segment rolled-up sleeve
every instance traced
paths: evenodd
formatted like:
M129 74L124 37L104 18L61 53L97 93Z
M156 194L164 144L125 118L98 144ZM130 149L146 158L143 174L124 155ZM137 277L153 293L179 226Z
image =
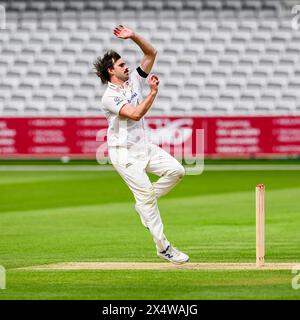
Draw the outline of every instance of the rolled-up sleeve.
M140 66L134 70L131 75L131 78L135 85L141 88L145 83L148 76L148 74L144 72Z
M113 113L118 114L123 106L129 103L128 100L120 95L111 95L103 97L102 104L104 109L106 109Z

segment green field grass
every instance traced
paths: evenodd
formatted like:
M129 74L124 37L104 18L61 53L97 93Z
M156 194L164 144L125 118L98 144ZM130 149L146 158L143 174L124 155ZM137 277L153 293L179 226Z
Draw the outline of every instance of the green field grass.
M244 271L217 270L127 271L36 271L13 270L20 267L71 261L90 261L163 262L156 255L152 238L142 225L133 207L133 196L116 172L41 172L21 171L17 172L0 172L0 262L7 270L7 289L0 291L0 299L300 299L300 290L294 290L291 285L293 275L291 270L281 271L252 270ZM300 262L300 214L300 171L206 171L200 176L188 176L169 194L158 201L168 239L177 247L190 255L191 262L255 262L255 185L263 182L266 186L266 262Z

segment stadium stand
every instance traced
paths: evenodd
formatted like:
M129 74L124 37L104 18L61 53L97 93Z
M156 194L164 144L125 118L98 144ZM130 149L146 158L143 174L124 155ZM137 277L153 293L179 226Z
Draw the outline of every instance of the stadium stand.
M119 51L132 69L138 65L140 57L139 49L125 42L114 39L111 30L116 24L123 24L136 29L156 46L159 52L154 69L161 79L160 93L152 109L152 114L243 114L293 114L300 111L300 40L299 31L291 27L292 14L291 9L299 1L289 0L149 0L145 1L133 0L74 0L70 1L56 0L8 0L0 2L6 9L6 29L0 30L0 114L5 115L88 115L101 114L100 101L104 88L93 72L93 60L108 49Z

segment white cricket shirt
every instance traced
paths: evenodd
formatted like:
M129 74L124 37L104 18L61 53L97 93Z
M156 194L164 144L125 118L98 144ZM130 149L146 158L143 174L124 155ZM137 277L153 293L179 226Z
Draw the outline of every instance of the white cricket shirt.
M124 147L128 148L145 145L149 142L147 126L143 118L137 121L122 117L118 114L120 110L126 103L136 107L143 100L142 93L142 86L147 75L139 67L130 74L128 81L125 82L123 86L115 85L109 82L102 98L102 107L105 115L108 121L107 141L108 147Z

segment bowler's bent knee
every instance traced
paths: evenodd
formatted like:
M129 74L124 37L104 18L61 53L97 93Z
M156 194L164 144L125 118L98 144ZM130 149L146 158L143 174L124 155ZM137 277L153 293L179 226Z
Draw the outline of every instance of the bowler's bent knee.
M177 164L179 165L173 168L170 174L170 176L171 176L175 177L180 180L181 179L185 176L186 172L184 167L180 164Z
M178 175L180 179L184 177L186 173L185 169L180 163L180 165L177 170Z

